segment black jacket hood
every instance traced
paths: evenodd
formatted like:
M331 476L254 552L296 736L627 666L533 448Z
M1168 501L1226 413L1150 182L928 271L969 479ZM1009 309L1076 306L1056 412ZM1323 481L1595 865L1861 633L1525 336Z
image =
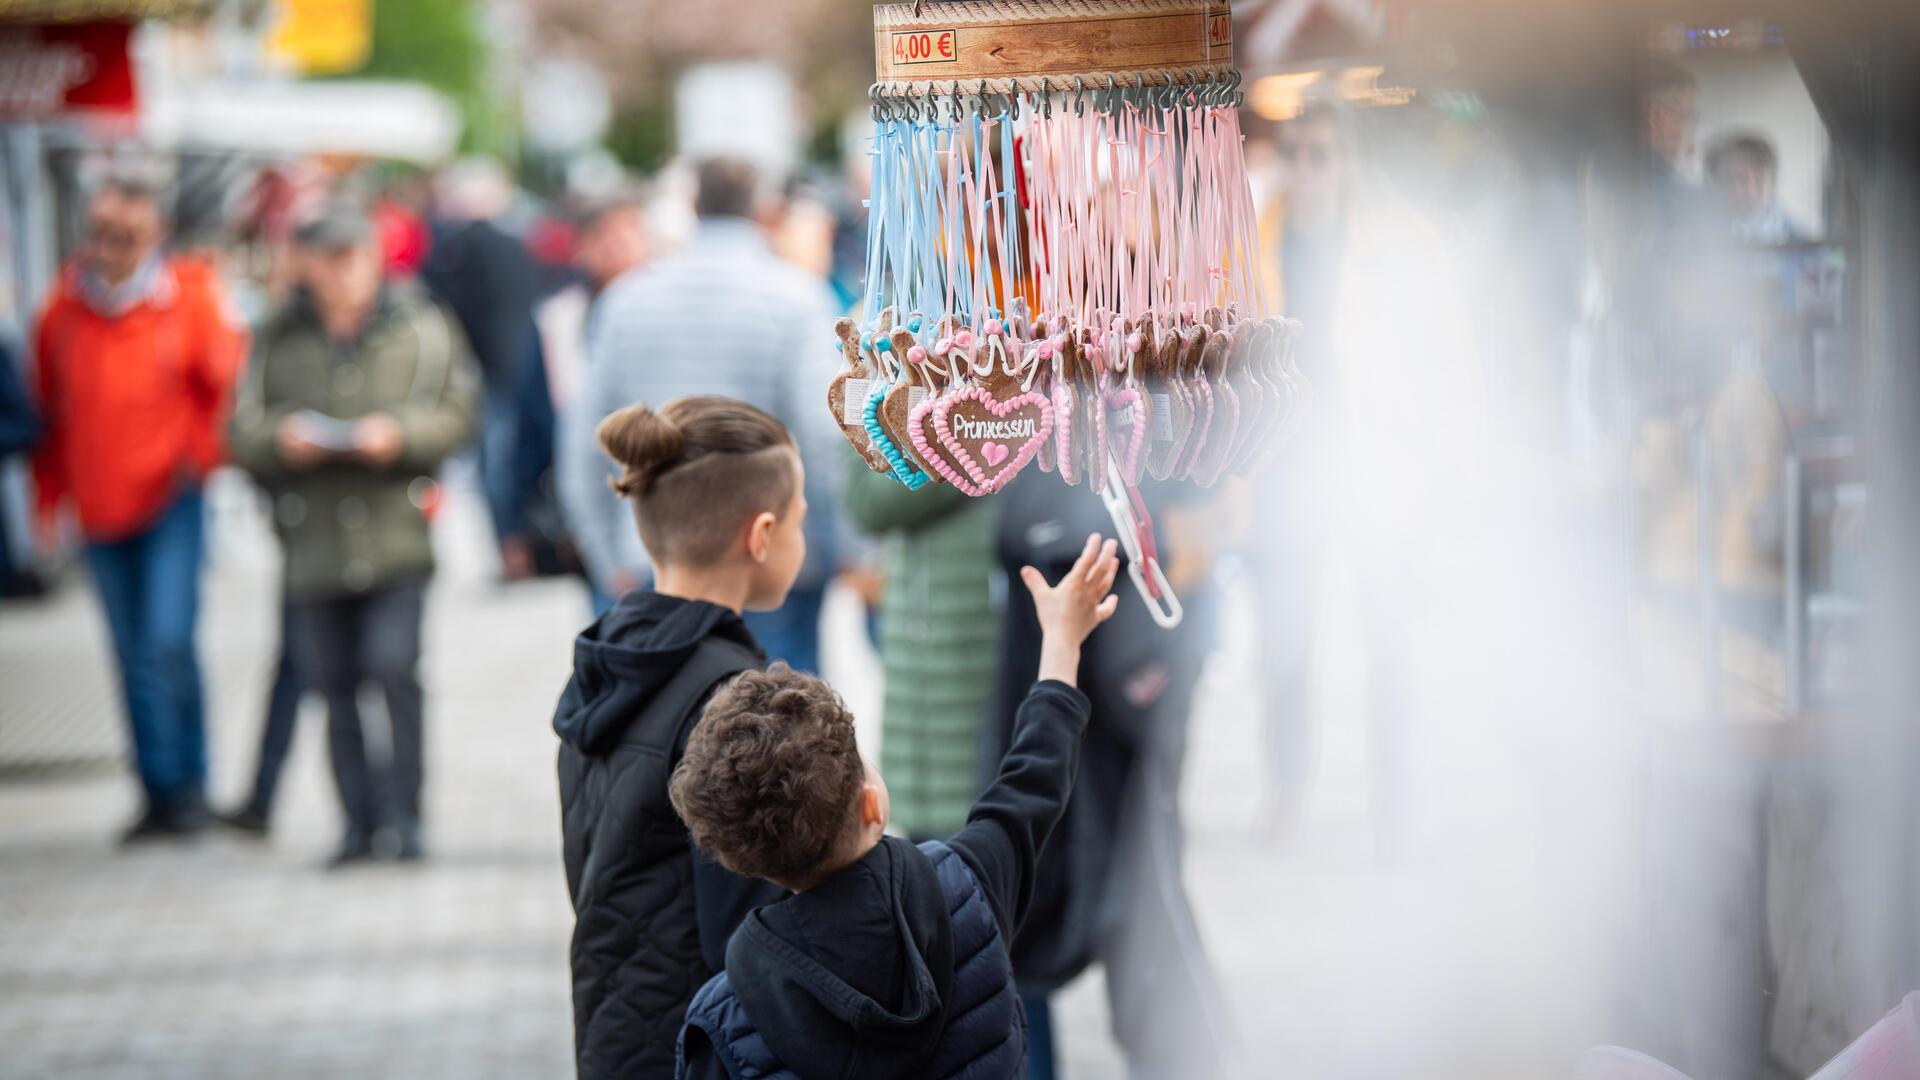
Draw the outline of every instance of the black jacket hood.
M761 1036L783 1063L803 1077L916 1077L944 1034L954 966L950 915L935 868L925 855L905 840L888 837L860 860L807 891L752 913L731 940L726 954L729 980Z
M603 755L619 742L622 733L689 659L704 638L721 636L765 657L739 614L711 603L668 596L636 589L619 600L613 608L577 636L574 653L574 674L556 709L553 727L562 740L589 755Z

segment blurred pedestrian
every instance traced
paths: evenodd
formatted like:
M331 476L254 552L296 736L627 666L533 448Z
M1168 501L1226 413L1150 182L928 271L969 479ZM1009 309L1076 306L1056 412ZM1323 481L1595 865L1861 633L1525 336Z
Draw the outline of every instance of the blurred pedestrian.
M1030 1075L1036 1080L1053 1080L1057 1059L1049 997L1095 963L1104 965L1112 1033L1125 1055L1130 1078L1200 1080L1216 1074L1229 1053L1228 1017L1181 878L1183 839L1179 790L1194 697L1211 640L1211 555L1203 541L1207 493L1192 484L1148 484L1141 492L1157 521L1164 569L1186 612L1178 630L1159 629L1132 586L1122 586L1116 615L1085 640L1078 681L1091 703L1091 719L1071 799L1038 864L1028 918L1012 940L1014 970L1028 1015ZM1032 597L1017 583L1025 565L1053 580L1073 565L1089 532L1112 530L1111 520L1098 499L1061 489L1055 478L1029 472L998 495L997 557L1008 582L998 637L996 689L981 750L982 764L996 765L1016 738L1013 716L1040 664L1042 629Z
M577 547L560 511L554 473L558 419L576 402L584 375L587 338L598 315L600 297L615 280L639 266L649 253L642 203L634 196L620 195L595 200L580 207L573 220L575 279L549 295L536 309L526 340L529 353L522 364L517 401L515 479L501 531L502 564L507 579L579 569ZM604 611L612 600L595 590L594 611Z
M273 497L275 527L285 548L293 646L303 682L321 692L328 703L330 754L346 825L335 866L371 858L377 829L392 829L400 858L420 858L424 698L418 670L424 592L434 566L426 510L437 495L432 473L471 435L476 407L475 373L462 337L447 316L411 286L381 281L380 250L369 218L356 209L335 203L296 229L294 258L300 291L262 329L234 428L235 456ZM387 763L370 763L357 702L359 688L371 682L383 692L391 731Z
M264 837L270 831L274 801L294 733L304 687L294 651L293 600L283 592L280 602L279 643L273 677L263 718L252 783L244 802L215 814L221 823L249 836Z
M615 597L649 582L651 570L624 507L608 493L609 466L592 441L599 420L635 401L663 401L694 394L715 394L742 399L778 418L794 433L807 467L810 503L807 563L782 609L748 614L748 624L770 656L807 671L819 670L819 614L841 548L838 491L847 447L821 397L838 361L833 345L831 294L823 280L783 261L771 251L760 218L766 206L756 170L744 161L720 158L699 165L696 203L699 225L688 247L621 279L599 300L580 398L564 425L559 467L564 506L596 586Z
M111 630L146 806L124 838L127 842L194 833L206 823L204 791L207 762L204 695L195 640L204 534L202 484L223 454L221 431L247 344L212 265L164 253L165 222L156 188L136 180L112 179L89 200L86 239L79 258L67 267L42 311L36 335L37 383L45 428L34 470L42 548L58 544L57 513L72 503Z
M1393 852L1403 820L1405 746L1413 710L1411 653L1406 627L1423 576L1416 572L1443 520L1469 503L1474 475L1462 464L1484 410L1464 295L1447 246L1414 209L1360 174L1350 114L1334 102L1314 101L1276 133L1281 176L1259 222L1269 308L1301 321L1295 358L1314 389L1311 406L1277 467L1250 482L1252 531L1245 551L1261 617L1261 666L1266 723L1267 777L1261 824L1280 839L1290 839L1301 815L1311 753L1311 664L1330 558L1337 551L1348 564L1367 655L1374 840L1382 855Z
M1777 159L1773 146L1765 137L1755 133L1733 133L1717 139L1706 155L1706 173L1713 189L1722 199L1731 213L1734 237L1744 243L1759 246L1779 246L1802 241L1806 236L1788 216L1776 199Z
M514 450L515 396L526 351L526 327L539 293L538 267L518 236L506 226L514 188L502 164L489 158L470 158L455 164L442 180L423 281L456 318L477 363L484 392L478 444L481 479L498 539L511 521L515 486Z
M894 825L913 841L944 838L961 829L974 796L982 725L991 691L994 666L993 539L996 500L970 498L948 484L909 490L890 476L876 474L858 459L849 462L847 513L855 528L885 538L878 648L885 677L880 764L892 794Z
M18 364L18 354L9 336L0 336L0 485L4 483L4 471L11 457L31 451L41 438L41 423L26 390ZM4 486L0 487L0 598L37 594L41 586L33 573L17 564L14 551L14 534L8 520L9 503Z

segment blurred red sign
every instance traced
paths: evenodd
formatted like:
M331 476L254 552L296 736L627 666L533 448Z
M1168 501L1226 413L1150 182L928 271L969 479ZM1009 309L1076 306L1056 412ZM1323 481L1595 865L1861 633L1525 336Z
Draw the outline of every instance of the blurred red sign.
M137 93L128 47L132 24L124 21L63 25L0 25L0 117L13 120L47 118L73 112L104 113L132 113L137 107Z

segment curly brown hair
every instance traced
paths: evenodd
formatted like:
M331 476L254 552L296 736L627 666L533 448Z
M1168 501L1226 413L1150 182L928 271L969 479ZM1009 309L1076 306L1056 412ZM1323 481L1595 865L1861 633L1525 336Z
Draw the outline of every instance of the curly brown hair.
M694 730L670 783L670 799L698 845L729 869L795 888L807 888L833 869L829 864L852 825L866 770L856 744L853 717L838 694L823 681L777 663L768 670L744 672L714 696Z

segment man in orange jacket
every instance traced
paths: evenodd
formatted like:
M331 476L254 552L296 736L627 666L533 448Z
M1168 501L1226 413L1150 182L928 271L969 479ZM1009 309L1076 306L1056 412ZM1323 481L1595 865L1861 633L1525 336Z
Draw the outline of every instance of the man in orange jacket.
M195 639L203 529L202 483L222 455L222 437L232 389L246 352L247 334L231 316L214 269L203 263L162 253L164 227L157 192L144 184L116 179L105 184L90 201L86 240L79 258L64 273L41 313L36 332L37 384L46 429L34 470L42 544L52 544L62 504L73 506L110 628L147 808L123 837L128 842L190 835L204 826L206 757L203 696Z

